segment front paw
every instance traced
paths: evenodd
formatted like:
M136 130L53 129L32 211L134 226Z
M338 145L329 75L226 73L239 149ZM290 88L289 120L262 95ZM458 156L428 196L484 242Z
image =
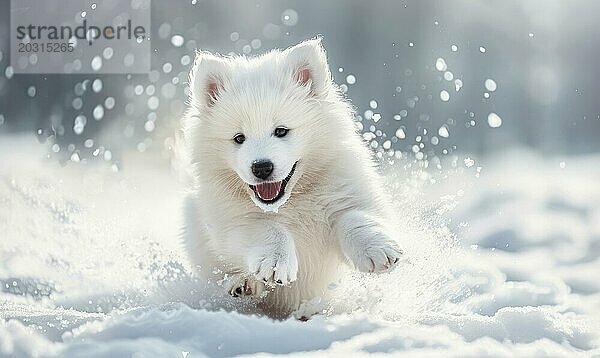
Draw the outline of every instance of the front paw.
M357 229L349 235L345 252L346 254L355 267L361 272L374 273L380 273L390 271L396 266L403 254L402 250L398 247L397 243L390 238L378 227L368 227Z
M281 285L287 285L296 280L298 272L298 262L293 242L285 242L259 250L257 254L251 256L248 261L249 270L253 273L256 279L270 285L276 284Z
M225 278L222 283L229 295L236 297L258 297L264 292L265 288L264 284L260 282L257 282L254 278L238 274L234 274Z

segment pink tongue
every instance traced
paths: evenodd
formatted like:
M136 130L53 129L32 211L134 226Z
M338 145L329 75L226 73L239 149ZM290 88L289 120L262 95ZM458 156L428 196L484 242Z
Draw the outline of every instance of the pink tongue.
M282 183L281 181L277 182L263 183L256 185L256 191L259 197L263 200L271 200L276 198L280 191Z

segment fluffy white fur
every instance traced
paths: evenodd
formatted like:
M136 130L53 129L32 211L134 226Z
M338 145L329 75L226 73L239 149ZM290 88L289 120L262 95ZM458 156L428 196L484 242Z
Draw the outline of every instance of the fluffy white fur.
M192 173L192 191L185 205L186 226L184 239L192 262L206 278L222 282L226 292L236 296L251 296L269 316L280 318L296 311L304 301L325 295L329 283L335 280L341 263L348 262L362 272L382 272L390 270L402 255L386 224L388 209L380 178L368 149L355 128L352 109L332 80L324 50L319 39L312 39L282 51L276 50L258 57L226 57L199 51L190 76L190 105L182 130ZM249 187L261 182L251 171L252 161L267 158L275 164L270 180L279 181L289 175L293 165L298 164L280 199L268 205L260 201ZM281 126L289 128L289 132L283 139L273 135L274 129ZM242 145L233 139L240 132L247 138Z

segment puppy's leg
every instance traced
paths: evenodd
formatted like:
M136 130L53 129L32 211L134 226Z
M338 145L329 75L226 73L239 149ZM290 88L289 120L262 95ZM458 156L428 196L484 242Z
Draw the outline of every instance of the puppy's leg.
M399 260L402 255L402 250L398 247L397 243L388 236L381 225L373 218L361 211L353 210L342 215L334 224L342 250L347 257L359 271L372 273L373 272L383 272L391 270Z
M272 284L287 285L297 279L298 267L298 261L294 241L285 228L277 224L269 223L263 235L263 240L258 239L259 244L251 250L247 262L249 271L259 280L267 284Z

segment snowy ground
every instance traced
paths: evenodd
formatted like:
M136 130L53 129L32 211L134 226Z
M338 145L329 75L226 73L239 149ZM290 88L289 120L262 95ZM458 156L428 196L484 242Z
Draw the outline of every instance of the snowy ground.
M252 312L249 302L223 298L215 289L194 280L177 241L179 192L169 172L141 154L126 156L121 172L115 173L107 167L71 163L64 167L44 159L43 148L22 139L0 138L0 356L186 357L249 355L266 356L288 353L306 356L386 354L412 356L493 356L548 357L600 356L600 164L600 157L545 159L522 152L511 152L444 177L407 176L408 171L397 168L398 178L390 174L390 188L396 193L404 228L402 236L410 261L389 275L369 276L349 273L330 286L335 298L324 306L324 313L304 323L291 319L282 322L230 311ZM484 167L476 178L476 166Z

